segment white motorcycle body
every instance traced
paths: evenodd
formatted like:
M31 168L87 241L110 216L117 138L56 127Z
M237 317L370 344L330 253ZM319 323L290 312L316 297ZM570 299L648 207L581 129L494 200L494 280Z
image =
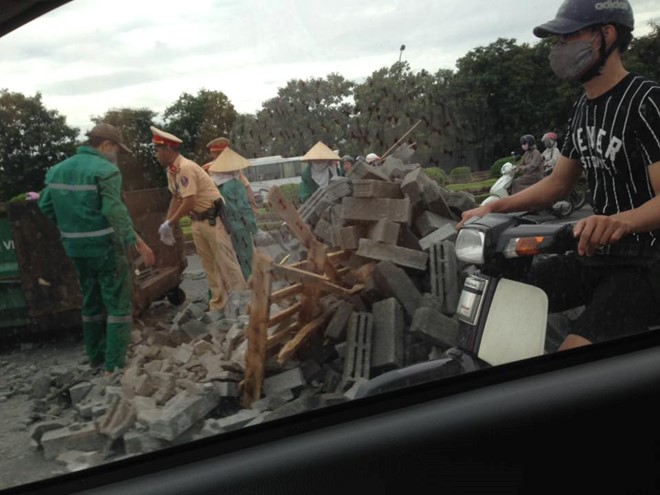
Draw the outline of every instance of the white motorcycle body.
M515 165L507 161L501 168L501 176L490 188L488 197L482 201L481 205L485 205L510 195L510 188L513 182L515 174Z

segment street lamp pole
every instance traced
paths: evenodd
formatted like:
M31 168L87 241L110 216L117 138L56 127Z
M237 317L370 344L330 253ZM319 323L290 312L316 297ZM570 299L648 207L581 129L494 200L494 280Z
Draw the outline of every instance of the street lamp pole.
M405 44L402 44L400 48L399 61L400 63L401 61L402 52L406 49Z

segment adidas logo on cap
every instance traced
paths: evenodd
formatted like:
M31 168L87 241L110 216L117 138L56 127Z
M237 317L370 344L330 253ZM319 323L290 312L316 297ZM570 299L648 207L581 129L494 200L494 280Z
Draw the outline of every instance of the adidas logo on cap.
M628 6L627 2L611 0L606 0L608 1L600 2L595 4L595 10L605 10L622 9L627 10Z

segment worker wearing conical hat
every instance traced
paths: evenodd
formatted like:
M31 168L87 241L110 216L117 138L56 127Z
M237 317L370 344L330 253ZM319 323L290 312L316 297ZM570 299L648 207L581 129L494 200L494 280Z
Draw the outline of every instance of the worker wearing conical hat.
M211 164L209 168L210 175L225 200L225 204L221 211L221 217L226 229L229 233L244 277L248 279L251 273L253 250L253 241L252 237L257 231L256 218L252 209L244 186L240 181L241 170L250 166L250 162L230 148L226 148Z
M231 144L229 139L225 137L219 137L208 142L206 146L212 159L201 167L208 172L211 165L216 158ZM255 216L257 214L258 208L254 194L249 181L242 171L239 173L239 181L244 185L251 207Z
M340 156L319 140L300 160L307 163L302 173L302 179L299 191L299 198L301 202L305 202L315 191L322 187L327 186L331 178L337 175L335 163L341 160Z
M152 126L153 142L157 161L167 169L168 187L173 196L165 220L159 229L162 241L166 244L173 244L174 240L172 226L177 224L180 219L187 215L192 218L191 231L194 244L201 261L208 283L211 294L209 305L211 310L222 310L226 304L231 291L243 291L248 288L240 268L229 236L218 216L223 204L222 197L210 176L196 163L182 156L178 151L182 141L175 136Z

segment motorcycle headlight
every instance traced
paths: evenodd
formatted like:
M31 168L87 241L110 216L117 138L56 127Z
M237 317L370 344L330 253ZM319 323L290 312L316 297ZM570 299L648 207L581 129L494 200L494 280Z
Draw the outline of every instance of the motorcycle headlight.
M477 230L468 228L464 228L459 231L455 245L456 256L461 261L472 264L484 264L484 254L485 236L484 232Z

